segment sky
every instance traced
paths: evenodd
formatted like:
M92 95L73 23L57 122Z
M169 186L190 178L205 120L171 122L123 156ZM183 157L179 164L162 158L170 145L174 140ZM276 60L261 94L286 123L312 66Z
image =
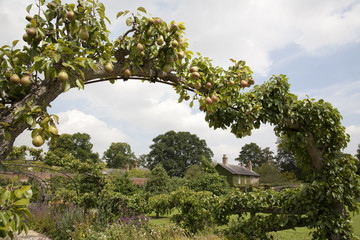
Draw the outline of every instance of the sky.
M270 0L191 0L145 0L119 1L103 0L107 15L113 23L109 26L112 40L125 32L125 19L115 19L116 13L123 10L135 11L141 5L154 17L160 17L166 21L184 22L186 27L185 36L189 43L189 49L213 60L213 64L226 68L231 64L230 59L245 60L254 72L254 78L257 84L261 84L273 75L286 74L291 85L290 91L302 99L308 97L328 101L337 108L343 117L342 123L350 137L350 142L344 152L355 155L360 141L360 0ZM271 125L263 125L260 129L253 131L252 136L239 139L235 137L227 130L216 130L209 128L197 106L190 108L187 103L177 103L178 96L171 87L159 84L117 81L113 86L109 83L87 85L84 92L74 89L60 96L52 103L49 112L56 114L60 117L59 132L72 134L78 132L89 133L94 151L102 155L112 142L128 142L137 156L148 153L153 138L170 130L190 132L205 140L214 154L214 161L221 162L222 154L228 154L229 163L235 163L235 159L245 144L255 142L262 148L269 147L276 153L276 138ZM14 39L21 39L26 23L26 6L35 1L31 0L0 0L0 26L7 34L2 34L0 45L10 44ZM17 138L15 145L31 144L30 132L25 132Z

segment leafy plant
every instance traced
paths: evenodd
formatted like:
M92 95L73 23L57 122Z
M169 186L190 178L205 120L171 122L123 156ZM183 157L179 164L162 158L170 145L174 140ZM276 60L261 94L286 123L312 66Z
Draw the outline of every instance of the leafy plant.
M28 209L29 201L32 195L31 186L25 186L17 188L13 188L11 185L6 187L0 187L0 237L4 238L8 236L13 239L15 233L20 233L23 231L28 232L28 227L24 221L24 217L27 216L31 217L30 213Z

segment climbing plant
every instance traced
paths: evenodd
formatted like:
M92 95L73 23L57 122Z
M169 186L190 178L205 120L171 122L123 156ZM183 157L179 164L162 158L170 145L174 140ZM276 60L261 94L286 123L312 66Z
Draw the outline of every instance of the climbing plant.
M120 11L117 16L125 19L127 30L114 41L109 41L107 25L111 21L105 16L105 5L96 0L79 0L75 3L63 3L59 0L48 2L44 0L37 0L27 7L28 14L23 39L26 43L22 49L17 48L18 39L0 49L0 161L4 160L11 151L15 138L26 129L32 130L33 144L38 147L48 140L53 143L58 135L57 127L58 117L47 112L49 105L58 95L75 87L83 89L85 85L105 81L113 83L117 80L140 80L171 85L179 95L179 101L189 101L190 108L197 100L211 128L229 128L236 137L250 136L252 130L260 127L262 123L274 124L275 134L286 141L308 175L310 184L292 192L278 193L270 192L245 194L244 200L249 204L254 201L256 194L267 194L266 198L262 197L256 198L259 207L252 210L253 212L267 210L267 199L280 199L275 206L282 210L281 214L271 215L266 218L257 215L249 222L237 225L235 232L241 231L251 237L264 235L270 224L279 229L294 226L293 222L299 222L316 229L312 237L320 239L350 239L352 234L347 211L357 210L356 198L359 194L353 159L348 157L338 158L340 152L350 139L341 123L341 115L331 104L322 100L306 99L300 100L288 90L290 86L285 75L273 76L268 82L255 86L250 91L243 91L254 84L251 70L244 61L231 60L232 64L226 69L212 65L211 60L199 54L195 56L188 48L188 43L183 37L185 25L174 21L167 23L160 18L149 15L144 8L139 7L138 12ZM289 224L281 222L282 213L288 221L294 212L286 212L292 201L298 203L304 211ZM282 203L280 195L285 194L289 200ZM257 231L249 231L255 226L262 227ZM228 209L238 208L235 201L233 207ZM308 198L314 201L307 204Z

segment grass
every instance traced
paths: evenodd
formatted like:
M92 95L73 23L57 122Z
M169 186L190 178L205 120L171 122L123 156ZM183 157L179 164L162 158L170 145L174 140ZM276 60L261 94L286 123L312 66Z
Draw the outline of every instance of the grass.
M360 216L359 214L355 214L353 215L352 216L352 222L354 223L352 223L355 236L360 237Z
M290 230L285 230L271 233L276 240L284 240L288 239L295 240L306 240L311 239L310 232L311 234L311 229L309 229L305 227L299 227L294 230L288 229ZM160 218L156 219L155 217L155 213L154 213L150 215L151 219L150 218L150 223L156 225L165 225L171 223L170 220L171 216L177 212L173 211L171 214L162 216ZM355 213L350 217L352 217L353 227L355 236L360 237L360 215ZM223 229L227 227L225 226L220 226L219 229ZM235 220L236 216L234 215L233 219Z

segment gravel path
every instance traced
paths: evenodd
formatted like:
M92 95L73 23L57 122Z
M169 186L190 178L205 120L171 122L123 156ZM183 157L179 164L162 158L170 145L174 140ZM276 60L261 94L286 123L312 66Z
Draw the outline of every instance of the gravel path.
M24 235L26 234L24 232L19 235L19 236L14 237L14 240L26 240L24 239L29 240L51 240L51 239L44 235L36 232L32 230L29 230L28 235ZM6 238L6 240L10 239L11 238Z

